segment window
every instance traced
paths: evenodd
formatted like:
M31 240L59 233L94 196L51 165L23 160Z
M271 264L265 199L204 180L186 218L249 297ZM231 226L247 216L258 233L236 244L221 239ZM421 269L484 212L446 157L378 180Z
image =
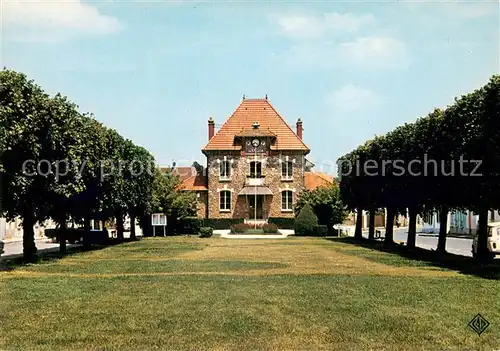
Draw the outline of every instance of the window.
M230 211L231 209L231 191L227 190L222 190L224 191L220 191L220 211Z
M285 190L287 191L282 191L282 211L292 211L293 209L292 204L292 200L293 192L289 190Z
M230 161L224 160L220 162L220 179L226 179L224 180L230 179L231 175Z
M293 175L293 165L292 161L283 161L282 164L282 179L292 179Z
M250 178L261 178L262 176L262 166L261 162L257 161L254 161L250 162Z
M97 220L91 220L90 226L90 230L98 231L102 230L101 225L101 221Z

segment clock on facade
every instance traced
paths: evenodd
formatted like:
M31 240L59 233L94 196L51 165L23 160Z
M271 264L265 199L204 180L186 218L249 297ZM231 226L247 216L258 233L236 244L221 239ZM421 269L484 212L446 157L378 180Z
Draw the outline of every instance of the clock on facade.
M254 139L252 140L252 144L254 147L258 147L260 144L260 140L258 139Z

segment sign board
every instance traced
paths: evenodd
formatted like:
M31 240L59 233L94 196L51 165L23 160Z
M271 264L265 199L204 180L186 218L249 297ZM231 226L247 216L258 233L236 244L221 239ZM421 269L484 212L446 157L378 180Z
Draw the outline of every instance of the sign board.
M152 218L151 216L152 222L152 226L166 226L167 224L167 219L165 214L159 213L155 213L157 214L152 214Z

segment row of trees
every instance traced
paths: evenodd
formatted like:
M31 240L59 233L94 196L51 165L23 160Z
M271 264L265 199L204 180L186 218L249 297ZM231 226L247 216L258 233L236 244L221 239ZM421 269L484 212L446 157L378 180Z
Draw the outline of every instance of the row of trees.
M488 255L487 242L487 226L488 210L500 208L500 76L493 76L487 84L471 93L456 99L454 104L443 110L437 109L413 123L407 123L382 136L376 137L338 159L341 195L348 207L358 212L355 237L361 238L361 210L370 212L369 238L374 239L373 219L376 209L383 208L387 209L385 242L393 244L393 224L396 213L402 213L409 216L409 229L407 245L410 249L415 247L417 215L439 210L441 216L438 252L445 252L447 224L447 215L450 211L470 209L479 214L478 236L479 234L478 257L483 258Z
M160 211L176 216L177 212L193 213L193 203L188 194L177 191L180 180L171 174L160 173L156 168L154 157L145 149L124 138L113 129L107 128L95 119L93 115L80 113L77 106L62 95L49 96L37 85L23 74L4 69L0 73L0 149L1 203L0 214L10 219L21 216L24 235L23 239L24 257L31 260L36 252L33 225L50 218L57 223L63 234L69 219L83 225L85 232L89 231L91 218L103 220L115 218L118 238L123 240L124 218L128 213L131 220L131 238L135 237L135 223L137 218L141 227L149 221L148 213ZM61 251L65 251L65 240L61 238Z

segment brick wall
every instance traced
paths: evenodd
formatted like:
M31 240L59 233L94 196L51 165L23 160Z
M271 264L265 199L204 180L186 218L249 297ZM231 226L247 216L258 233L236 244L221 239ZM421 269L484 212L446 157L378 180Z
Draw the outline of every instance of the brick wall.
M264 185L268 187L272 192L273 196L265 196L264 201L264 218L273 217L294 217L293 212L285 212L281 211L281 190L288 189L293 190L293 203L304 189L304 179L303 175L304 163L304 154L291 152L264 156L244 155L238 152L219 153L210 153L207 157L208 173L208 218L248 218L248 205L246 196L237 196L245 185L247 180L247 176L250 172L250 162L256 160L262 162L262 174L264 177ZM293 162L293 180L287 181L282 181L281 176L281 166L280 159L285 161L286 157ZM221 190L231 190L231 210L227 212L221 212L219 209L219 198ZM224 155L231 164L231 179L227 181L219 180L219 162L224 160Z

